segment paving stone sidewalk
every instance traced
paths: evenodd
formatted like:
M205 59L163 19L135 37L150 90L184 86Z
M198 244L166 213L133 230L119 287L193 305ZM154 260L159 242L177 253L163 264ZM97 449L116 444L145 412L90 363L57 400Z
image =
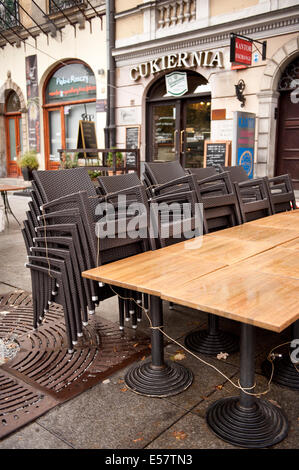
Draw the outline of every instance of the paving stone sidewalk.
M127 390L123 381L127 369L122 370L75 398L55 408L29 425L0 441L0 449L232 449L236 448L216 437L206 424L205 415L208 406L221 397L238 395L238 390L226 379L214 370L193 357L176 344L167 344L165 348L165 358L170 362L177 353L181 353L181 363L193 371L194 381L190 388L179 395L161 399L144 397ZM29 271L24 266L26 255L19 227L11 217L10 224L0 235L0 294L17 289L32 291ZM274 447L278 449L299 449L299 393L273 384L266 398L284 408L289 420L289 433L286 439ZM189 331L206 325L207 317L205 313L177 306L172 311L165 302L165 328L168 334L183 344L184 336ZM267 380L261 375L261 363L273 346L281 343L288 337L289 329L280 335L257 328L256 370L257 390L267 389ZM225 360L200 356L217 368L236 384L239 376L239 353L230 356ZM96 313L112 321L117 322L118 316L116 299L112 298L102 303ZM19 220L23 220L29 199L26 197L10 195L9 198L12 209ZM237 323L223 320L220 325L239 334L239 327ZM146 319L138 326L143 331L149 333Z

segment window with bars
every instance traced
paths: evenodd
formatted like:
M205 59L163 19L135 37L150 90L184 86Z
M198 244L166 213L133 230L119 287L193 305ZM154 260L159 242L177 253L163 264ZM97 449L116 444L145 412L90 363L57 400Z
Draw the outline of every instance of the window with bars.
M19 22L18 20L19 6L18 7L19 2L15 0L1 0L0 7L0 31L8 30L9 29L18 26Z
M49 0L49 13L51 14L59 12L59 11L71 8L78 6L84 6L86 5L85 0Z

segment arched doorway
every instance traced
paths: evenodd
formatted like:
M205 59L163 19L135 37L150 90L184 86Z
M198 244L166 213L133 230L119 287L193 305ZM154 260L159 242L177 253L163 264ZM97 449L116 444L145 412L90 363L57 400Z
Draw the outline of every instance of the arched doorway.
M91 120L94 120L96 116L96 82L94 74L88 65L78 60L69 60L58 66L54 70L45 82L43 102L45 130L45 163L46 169L57 169L59 166L59 156L58 149L63 148L69 149L77 147L77 141L79 121L88 115Z
M146 116L147 122L147 144L146 161L164 161L179 160L184 167L203 167L204 141L210 138L210 116L211 100L210 87L206 79L201 75L193 71L183 72L181 70L177 77L185 80L186 86L183 96L175 96L175 90L171 93L167 88L165 76L157 80L148 91L147 100L147 112Z
M278 85L278 90L280 93L278 107L278 116L277 139L275 174L277 175L289 173L293 183L294 189L299 189L299 57L298 57L287 66L280 79Z
M22 121L20 100L17 94L14 90L7 90L5 98L5 125L6 145L7 167L7 175L10 177L17 177L21 175L21 171L18 166L17 161L22 151Z

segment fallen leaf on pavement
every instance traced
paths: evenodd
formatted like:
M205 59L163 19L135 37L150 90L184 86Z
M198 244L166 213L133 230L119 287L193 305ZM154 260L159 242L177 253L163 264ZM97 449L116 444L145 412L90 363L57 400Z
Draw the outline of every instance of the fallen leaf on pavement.
M228 353L219 352L221 353L217 354L217 359L219 360L223 359L226 360L229 355Z
M217 385L215 388L219 390L222 390L223 386L224 385L219 384L221 385Z
M175 355L171 356L171 360L178 361L180 361L186 358L186 355L182 353L176 353Z
M125 392L129 389L126 387L125 387L121 389L121 392Z
M185 432L181 431L174 431L173 433L174 437L178 440L184 440L187 436L187 434Z
M139 442L143 440L143 437L139 437L141 438L133 439L133 441L134 443Z

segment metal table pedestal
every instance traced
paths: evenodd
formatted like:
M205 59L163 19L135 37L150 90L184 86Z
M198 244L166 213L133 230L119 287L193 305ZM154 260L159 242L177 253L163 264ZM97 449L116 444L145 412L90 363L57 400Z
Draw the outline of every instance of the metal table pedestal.
M180 393L187 389L192 384L193 378L193 373L183 366L174 362L168 363L164 361L164 355L163 334L157 329L151 329L151 335L152 357L150 362L146 362L133 367L129 370L125 377L125 382L128 388L139 394L152 397L166 397L175 395ZM150 310L152 327L163 327L163 319L162 302L160 298L154 296L150 296Z
M241 390L239 397L234 397L224 398L217 401L210 406L207 412L207 423L217 436L229 443L238 446L248 448L262 448L275 445L286 437L288 430L287 418L282 410L271 403L263 399L259 399ZM241 342L240 375L240 384L245 390L254 386L254 326L242 323ZM253 393L253 389L248 391Z

